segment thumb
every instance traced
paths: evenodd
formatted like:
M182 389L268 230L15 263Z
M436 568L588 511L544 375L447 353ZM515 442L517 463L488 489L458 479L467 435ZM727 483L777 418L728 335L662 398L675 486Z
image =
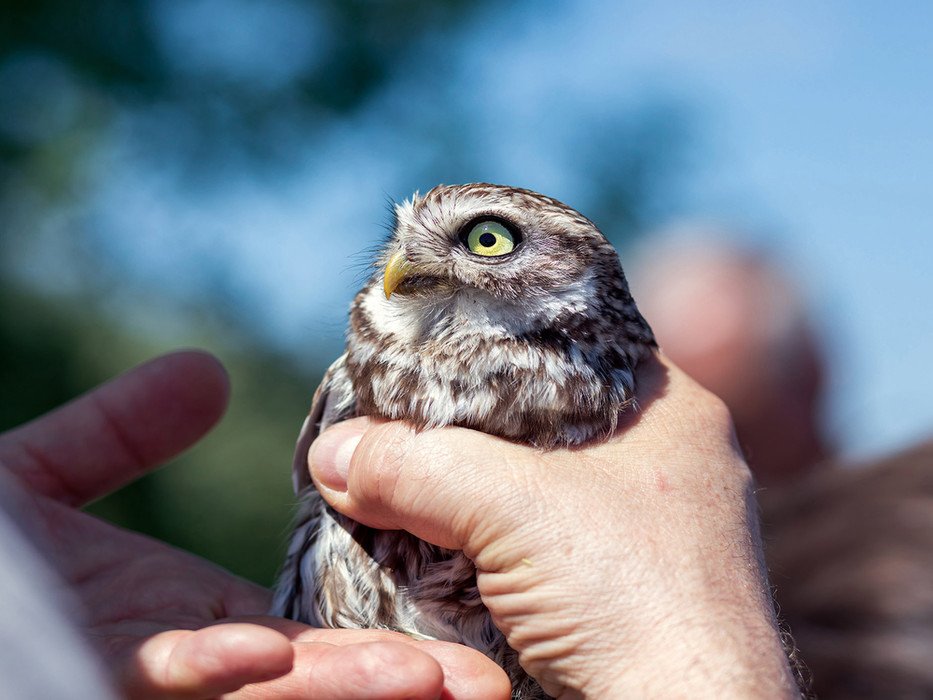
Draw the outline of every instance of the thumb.
M357 418L340 423L321 434L310 448L309 459L312 477L325 500L338 511L366 525L380 529L403 529L422 539L447 548L464 550L472 558L486 546L517 526L510 515L525 512L525 522L531 505L523 503L536 489L530 487L541 455L533 448L517 445L476 431L451 427L420 431L403 422L381 422L368 418Z

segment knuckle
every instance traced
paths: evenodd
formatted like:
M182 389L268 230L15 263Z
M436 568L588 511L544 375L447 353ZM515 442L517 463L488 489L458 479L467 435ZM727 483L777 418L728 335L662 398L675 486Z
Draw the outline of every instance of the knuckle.
M400 484L400 477L404 476L411 451L412 431L408 426L397 422L377 424L367 432L354 455L351 471L357 476L354 480L357 499L373 504L390 505L394 500Z
M711 392L704 390L706 395L703 407L704 419L709 422L710 427L715 429L719 432L731 433L733 426L733 421L730 409L725 402L719 397Z
M681 439L698 446L704 445L710 448L721 449L729 444L736 449L737 444L731 411L721 398L694 382L687 391L682 394L673 411L680 416L676 422L677 426L674 430L680 434Z

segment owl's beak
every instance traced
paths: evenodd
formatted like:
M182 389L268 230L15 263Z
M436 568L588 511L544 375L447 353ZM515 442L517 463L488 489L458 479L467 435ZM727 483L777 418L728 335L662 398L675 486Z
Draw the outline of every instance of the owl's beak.
M385 268L384 273L384 290L386 299L390 298L392 294L405 279L410 276L415 266L406 258L404 252L400 250L393 254Z

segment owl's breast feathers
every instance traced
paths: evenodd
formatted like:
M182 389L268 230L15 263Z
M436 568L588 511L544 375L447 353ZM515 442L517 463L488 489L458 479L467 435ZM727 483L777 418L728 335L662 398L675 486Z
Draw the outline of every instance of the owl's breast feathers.
M506 308L476 290L448 296L433 303L385 298L377 277L359 293L351 309L345 369L356 393L356 413L411 421L420 427L463 426L542 447L578 444L613 432L619 412L634 400L634 368L642 355L655 345L652 333L632 302L623 280L599 290L585 289L545 306L539 301L534 322L528 323L529 308Z

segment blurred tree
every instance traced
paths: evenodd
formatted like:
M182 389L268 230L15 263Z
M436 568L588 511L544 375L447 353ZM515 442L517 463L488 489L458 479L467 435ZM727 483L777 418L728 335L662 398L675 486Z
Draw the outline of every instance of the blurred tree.
M251 150L252 156L288 155L275 152L277 130L301 127L307 138L324 138L326 129L357 112L397 74L425 35L450 28L485 4L474 0L391 1L352 0L90 0L77 4L66 0L0 1L0 89L6 98L0 103L0 153L7 165L32 158L70 131L107 126L120 108L154 109L180 117L190 138L179 141L167 133L155 142L159 148L174 147L174 156L204 164L203 153L188 147L199 144L216 152Z
M131 127L144 131L135 143L148 157L182 162L188 177L202 178L233 159L289 165L284 130L300 130L306 139L323 139L334 126L357 111L395 74L421 36L451 24L480 5L462 0L373 2L328 0L198 1L41 0L34 2L6 0L0 3L0 217L0 265L6 272L0 292L1 428L11 427L61 403L158 352L182 343L212 348L228 364L234 386L231 410L213 436L173 465L90 507L98 514L205 555L243 575L269 584L280 559L292 501L288 467L300 419L307 410L316 380L251 335L249 320L238 319L222 301L230 286L224 270L205 271L215 280L211 297L167 310L152 291L137 291L131 306L113 309L128 289L83 218L83 203L93 186L94 154L113 129L127 128L126 114L136 115ZM53 237L47 244L64 251L67 268L23 254L44 236L47 221L63 214L72 218L67 237ZM132 317L144 309L148 316L164 314L158 334L133 326ZM250 15L245 24L222 22L230 12ZM325 359L311 353L311 376L321 372Z
M299 370L291 359L239 336L238 331L202 317L190 323L201 327L200 336L185 335L190 344L211 348L227 365L233 387L231 406L221 425L201 444L165 468L88 507L95 514L199 553L245 576L269 584L284 554L284 538L294 501L289 478L292 449L301 418L307 410L317 379ZM138 335L98 313L93 305L49 300L30 292L4 287L0 289L0 388L0 430L18 425L62 403L142 361L180 343L172 333L159 338Z
M0 319L0 428L24 421L156 353L182 344L211 348L229 365L234 403L216 434L175 464L92 506L93 512L205 555L241 574L268 584L274 574L290 513L289 463L297 429L329 357L317 347L289 353L276 349L263 330L259 311L239 294L236 275L215 255L197 262L198 295L136 278L106 235L94 203L100 184L126 176L112 171L108 153L120 147L181 190L221 190L244 173L268 180L313 154L317 172L329 173L328 144L377 123L387 152L404 175L405 187L484 178L490 168L475 146L483 136L475 90L461 87L472 64L454 66L453 57L462 28L500 18L524 3L495 5L487 0L195 0L0 0ZM574 202L620 241L645 223L678 160L682 135L675 109L635 112L626 120L604 114L570 144L576 183Z

